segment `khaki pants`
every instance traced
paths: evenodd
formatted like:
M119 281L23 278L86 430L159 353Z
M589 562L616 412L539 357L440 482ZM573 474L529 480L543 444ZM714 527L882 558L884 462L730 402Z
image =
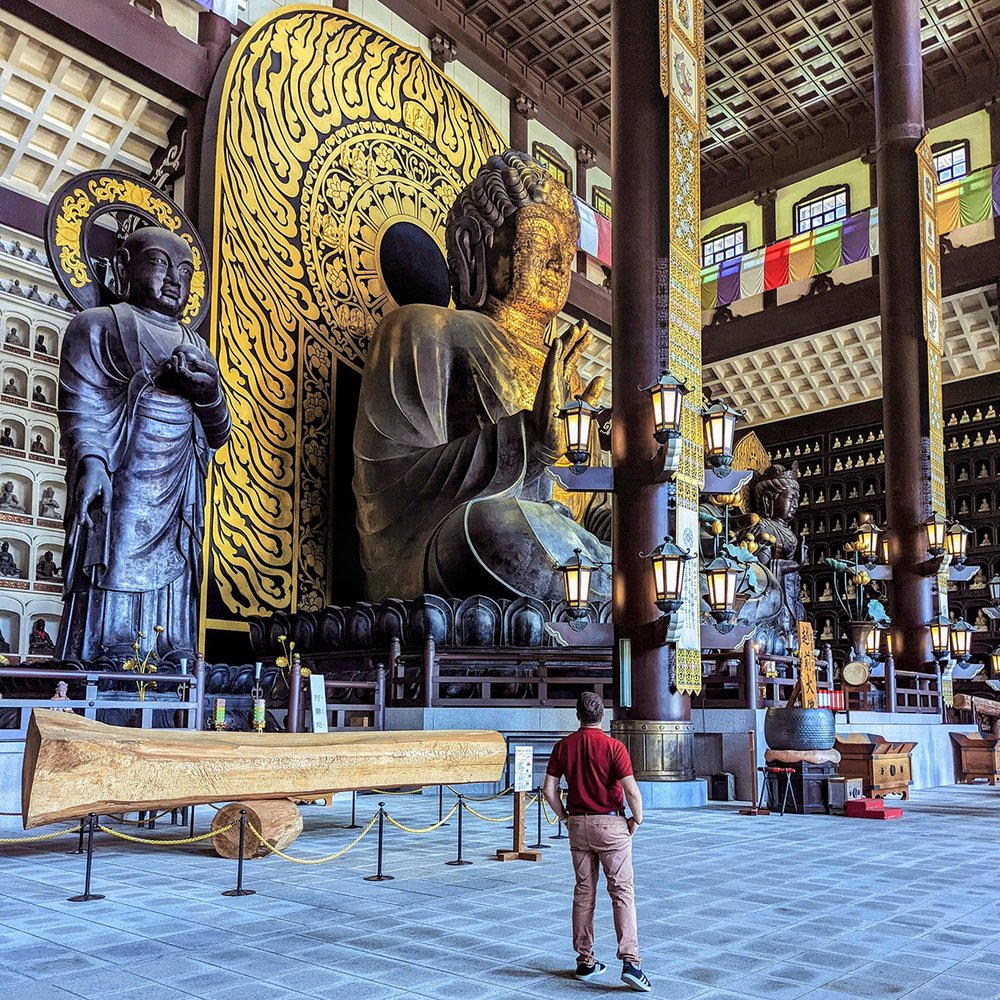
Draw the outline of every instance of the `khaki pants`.
M581 962L589 964L594 961L594 936L593 923L599 868L603 868L612 905L615 928L618 941L618 958L639 965L632 854L632 840L624 817L608 815L569 816L567 824L576 879L572 912L573 944Z

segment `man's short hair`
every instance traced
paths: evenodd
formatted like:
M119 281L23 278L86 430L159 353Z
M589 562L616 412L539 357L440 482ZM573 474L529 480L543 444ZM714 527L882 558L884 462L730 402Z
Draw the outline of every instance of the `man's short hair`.
M577 700L576 711L577 716L581 723L588 725L599 723L603 718L605 712L603 698L595 692L589 691L581 694Z

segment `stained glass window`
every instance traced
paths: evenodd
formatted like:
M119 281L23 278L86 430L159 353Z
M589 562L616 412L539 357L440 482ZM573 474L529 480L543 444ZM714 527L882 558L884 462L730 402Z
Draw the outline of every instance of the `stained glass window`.
M845 218L849 213L849 195L847 185L817 190L798 203L794 207L796 233L804 233Z
M736 224L715 230L702 239L702 267L720 263L726 260L741 256L746 252L747 228L746 224Z

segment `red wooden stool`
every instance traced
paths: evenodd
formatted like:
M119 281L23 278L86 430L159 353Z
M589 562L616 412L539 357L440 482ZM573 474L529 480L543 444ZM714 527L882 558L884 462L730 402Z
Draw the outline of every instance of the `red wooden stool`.
M785 788L779 813L784 816L790 796L793 810L797 811L797 802L791 782L791 776L796 773L794 768L773 766L758 766L758 771L762 773L761 803L767 802L767 808L773 808L773 803L771 802L769 778L773 778L777 784L780 780L780 776L785 775Z

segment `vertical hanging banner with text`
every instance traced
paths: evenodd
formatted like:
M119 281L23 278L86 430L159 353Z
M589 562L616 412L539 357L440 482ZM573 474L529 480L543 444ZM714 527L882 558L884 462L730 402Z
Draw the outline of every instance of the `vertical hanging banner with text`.
M927 353L927 370L928 442L925 464L926 499L930 512L944 515L946 510L942 392L941 376L944 347L944 325L941 296L940 244L936 208L937 175L929 135L921 141L916 150L918 160L922 310ZM938 573L939 609L942 614L948 614L948 567L944 565Z
M662 357L669 372L688 383L682 416L683 447L676 477L676 542L697 557L686 568L674 685L680 693L697 694L702 688L698 509L704 478L703 434L700 412L702 392L700 220L700 145L705 119L704 40L704 0L659 0L661 89L668 103L669 137L669 248L667 258L659 258L657 323Z

